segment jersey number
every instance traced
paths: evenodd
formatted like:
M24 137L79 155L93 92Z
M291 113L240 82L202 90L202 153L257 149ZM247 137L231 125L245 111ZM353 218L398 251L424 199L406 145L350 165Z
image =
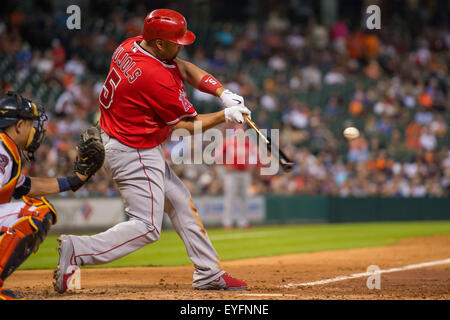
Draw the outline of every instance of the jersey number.
M121 80L120 76L117 71L113 68L112 68L103 86L99 99L102 106L106 109L108 109L113 101L114 92L118 86Z

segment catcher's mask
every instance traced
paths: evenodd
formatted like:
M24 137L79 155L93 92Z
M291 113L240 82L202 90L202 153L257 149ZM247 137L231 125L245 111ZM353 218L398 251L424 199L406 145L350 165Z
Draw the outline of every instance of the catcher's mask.
M30 100L23 97L15 92L9 91L6 96L0 100L0 130L8 127L22 119L25 120L34 120L33 126L29 134L24 152L23 151L25 157L30 160L34 160L34 153L39 147L45 135L44 123L48 118L42 105L39 106Z

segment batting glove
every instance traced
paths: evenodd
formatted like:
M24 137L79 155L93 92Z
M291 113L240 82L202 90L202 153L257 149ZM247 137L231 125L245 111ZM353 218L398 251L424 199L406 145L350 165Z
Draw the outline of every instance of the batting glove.
M224 90L220 96L220 98L224 107L242 106L246 106L244 104L244 99L243 97L232 92L230 90L226 89L227 90Z
M250 119L251 119L251 112L247 107L243 106L234 106L230 107L224 108L225 118L227 122L232 122L243 123L244 121L243 114L247 114Z

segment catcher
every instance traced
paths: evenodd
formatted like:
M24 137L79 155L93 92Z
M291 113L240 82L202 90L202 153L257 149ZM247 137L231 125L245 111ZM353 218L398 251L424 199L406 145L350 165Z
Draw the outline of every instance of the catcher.
M25 261L32 252L37 252L39 246L44 240L51 226L57 222L57 213L44 196L71 190L76 192L103 164L105 153L98 130L95 126L90 128L81 136L81 140L78 146L78 155L74 165L74 174L68 177L54 178L42 178L25 176L21 173L22 157L34 161L34 152L39 148L44 136L44 122L48 119L44 108L14 92L8 92L6 96L0 99L0 300L9 300L24 299L21 295L9 290L2 289L3 283L8 276ZM17 202L10 202L12 198L24 200Z

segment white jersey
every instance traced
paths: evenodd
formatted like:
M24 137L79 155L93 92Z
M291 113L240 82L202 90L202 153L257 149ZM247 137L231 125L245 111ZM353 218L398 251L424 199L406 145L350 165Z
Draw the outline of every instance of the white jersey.
M6 149L4 145L0 139L0 188L2 187L10 181L14 162L13 161L10 154ZM16 188L20 187L24 182L25 180L25 176L21 174L20 174L19 178L17 181Z

